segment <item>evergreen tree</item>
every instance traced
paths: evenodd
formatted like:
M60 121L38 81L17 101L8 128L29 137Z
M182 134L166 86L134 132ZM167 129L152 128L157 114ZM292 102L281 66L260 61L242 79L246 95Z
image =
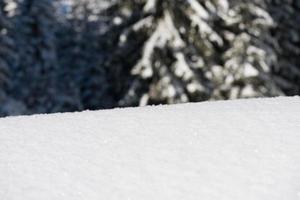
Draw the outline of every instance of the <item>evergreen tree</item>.
M14 38L12 36L12 28L14 27L12 16L17 3L12 0L7 0L3 1L0 1L0 106L1 104L0 111L0 116L24 114L26 113L26 109L24 105L20 102L13 99L9 93L9 89L13 83L11 79L12 72L13 68L17 62L16 50L16 46Z
M273 26L273 20L267 12L263 0L258 2L237 0L233 1L221 0L184 0L125 0L114 3L104 13L113 13L112 25L111 30L106 34L111 36L112 56L107 62L107 66L116 66L119 71L127 71L116 76L115 80L123 80L122 75L132 74L131 78L125 78L128 84L122 84L123 88L117 91L123 91L124 95L120 100L120 105L131 105L159 103L173 103L193 101L201 101L211 99L226 99L265 96L272 96L282 94L281 90L276 86L271 75L271 67L275 53L272 48L267 42L269 29Z
M0 99L3 99L5 95L5 90L4 92L5 87L8 83L9 63L7 56L9 56L13 54L11 49L13 44L12 40L7 34L8 30L11 26L11 25L5 13L6 2L2 1L0 3L0 52L0 86L1 90Z
M276 56L277 60L273 67L273 73L276 75L275 80L278 86L283 90L286 95L300 95L300 25L300 0L273 0L269 2L267 7L268 11L274 20L275 24L271 31L271 42L276 52Z
M0 8L0 116L20 114L45 113L107 108L122 106L134 106L150 104L167 104L196 101L300 94L300 26L300 4L298 0L125 0L1 0Z
M64 95L58 89L58 81L56 75L58 68L56 50L55 44L56 22L54 6L54 0L24 0L19 3L19 13L16 24L18 44L20 48L18 53L21 61L18 66L14 79L19 82L14 88L16 97L25 103L32 113L44 113L62 110L64 99Z
M111 96L109 93L109 84L107 78L107 70L105 70L102 64L104 54L101 43L101 33L104 28L104 23L99 17L99 13L101 9L99 6L99 0L92 1L76 0L78 1L73 1L66 14L66 18L62 20L60 26L58 46L59 61L63 69L60 70L62 76L66 78L69 85L69 91L73 91L74 97L79 101L79 109L92 109L111 108L114 104Z

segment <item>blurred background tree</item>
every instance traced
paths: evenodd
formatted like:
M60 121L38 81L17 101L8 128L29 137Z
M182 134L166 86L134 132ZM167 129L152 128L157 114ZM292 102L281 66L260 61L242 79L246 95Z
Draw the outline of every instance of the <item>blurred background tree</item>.
M25 103L30 113L47 113L61 110L61 100L64 95L64 91L60 91L58 87L60 81L55 78L60 69L57 61L56 42L57 22L54 7L54 0L24 0L19 2L15 19L15 39L18 44L18 55L20 60L13 74L13 81L17 82L12 89L14 98L18 99Z
M271 17L264 8L264 3L256 4L251 1L235 1L217 0L213 1L209 0L149 0L145 1L121 1L116 4L116 14L113 20L120 22L108 35L118 34L118 44L113 49L132 48L132 52L126 52L129 54L126 58L134 56L133 61L129 65L129 69L134 76L124 97L119 103L126 105L143 105L155 103L177 103L193 101L200 101L214 99L229 99L266 96L274 96L282 94L281 90L274 83L270 68L274 61L275 51L267 44L268 32L274 23ZM121 69L125 68L121 63ZM113 65L109 62L108 66ZM114 29L122 29L117 31Z
M2 0L0 3L0 116L15 115L26 114L27 112L26 106L23 103L23 102L13 98L10 94L10 90L15 83L13 78L13 74L15 69L19 62L17 50L18 46L17 45L16 40L13 34L14 32L14 28L15 24L14 23L15 11L17 4L17 2L13 0Z
M272 73L274 74L277 85L283 90L285 95L299 95L300 91L300 24L300 0L273 0L267 4L266 8L272 17L275 23L270 32L269 42L271 43L276 55L276 61L272 67Z
M103 22L99 16L101 1L85 0L74 0L72 5L68 5L69 12L65 13L60 22L58 36L58 60L61 66L65 66L60 71L61 80L65 80L66 91L72 94L72 99L76 101L76 105L75 110L107 108L111 108L115 105L113 102L112 97L108 90L109 87L107 70L103 67L104 53L100 42L104 39L102 36Z
M277 96L282 95L299 95L300 91L300 11L299 0L126 0L2 0L0 4L0 116L24 114L44 113L102 109L123 106L139 106L153 104L168 104L211 100Z

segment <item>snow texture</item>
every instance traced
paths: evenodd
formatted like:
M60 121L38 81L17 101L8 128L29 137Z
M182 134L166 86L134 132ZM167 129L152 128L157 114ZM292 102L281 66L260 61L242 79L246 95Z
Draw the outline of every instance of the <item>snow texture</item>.
M300 199L300 97L285 98L242 100L224 102L202 103L152 107L108 110L104 111L30 116L6 118L0 120L0 199L5 200L110 200L194 200L198 199L213 200L232 200L236 199L251 200L289 200Z

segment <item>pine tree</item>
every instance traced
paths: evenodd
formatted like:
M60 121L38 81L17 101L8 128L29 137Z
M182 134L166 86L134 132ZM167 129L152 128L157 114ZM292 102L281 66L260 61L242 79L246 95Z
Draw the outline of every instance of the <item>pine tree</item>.
M62 110L63 103L65 102L64 95L56 88L58 88L57 84L64 80L57 80L56 75L58 68L56 50L55 44L56 24L54 5L54 0L24 0L19 3L18 17L16 24L17 32L16 37L18 40L20 62L16 70L14 78L18 83L14 89L17 98L25 103L32 113L44 113Z
M298 25L300 21L300 5L297 0L131 0L1 0L0 8L0 115L70 111L107 108L118 106L133 106L151 104L167 104L196 101L284 95L295 95L300 93L300 29ZM61 6L66 2L68 6Z
M120 99L120 105L131 105L159 103L175 103L193 101L201 101L211 99L227 99L277 95L282 94L281 90L277 87L271 75L271 67L275 61L275 53L272 47L268 42L269 32L273 25L273 20L266 10L266 4L262 1L247 1L237 0L233 1L221 0L133 0L129 1L124 0L112 4L104 13L113 16L111 30L106 34L112 36L107 46L111 46L111 57L107 62L107 66L115 66L121 73L111 79L122 81L122 87L116 91L125 94ZM133 75L129 78L121 78L125 73Z
M3 105L7 98L6 88L9 83L9 77L8 79L9 73L9 69L10 71L8 57L6 56L12 55L11 46L13 45L11 40L12 39L7 36L8 29L11 25L8 20L5 12L6 2L2 1L1 3L0 1L0 104ZM1 107L0 114L1 117L5 114L3 110L3 107Z
M17 62L16 50L16 46L15 41L12 35L12 29L14 25L13 18L14 10L16 6L16 2L12 0L6 0L0 2L0 105L1 103L0 112L0 116L24 114L26 113L26 109L24 105L20 102L12 98L9 90L13 83L11 76L14 68Z
M11 25L5 13L6 2L2 1L0 3L0 43L1 41L0 48L0 74L1 98L2 99L4 95L4 91L5 85L7 85L8 80L9 66L9 61L7 60L7 56L12 55L11 47L13 42L12 41L7 34L8 30Z
M100 7L99 0L91 1L78 0L76 1L72 1L69 11L66 15L67 17L62 21L59 33L58 49L60 65L64 66L62 70L62 76L67 77L70 88L73 92L80 103L79 109L92 109L111 108L114 104L111 96L108 91L108 87L109 85L106 74L107 73L102 64L104 54L101 43L101 31L104 27L103 21L99 17Z
M300 95L300 25L300 0L273 0L269 2L267 9L269 13L273 18L275 22L275 26L271 29L271 42L276 52L276 56L277 60L273 67L273 72L275 75L275 80L278 86L283 90L286 95Z

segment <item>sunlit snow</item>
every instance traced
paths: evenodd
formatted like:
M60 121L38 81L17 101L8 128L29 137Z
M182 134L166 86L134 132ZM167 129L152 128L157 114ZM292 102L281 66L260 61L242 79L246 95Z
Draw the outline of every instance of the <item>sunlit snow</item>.
M25 117L0 118L0 199L7 200L112 200L194 200L198 199L209 200L295 200L300 198L300 97L286 98L278 98L243 100L150 107L63 114L41 115Z

